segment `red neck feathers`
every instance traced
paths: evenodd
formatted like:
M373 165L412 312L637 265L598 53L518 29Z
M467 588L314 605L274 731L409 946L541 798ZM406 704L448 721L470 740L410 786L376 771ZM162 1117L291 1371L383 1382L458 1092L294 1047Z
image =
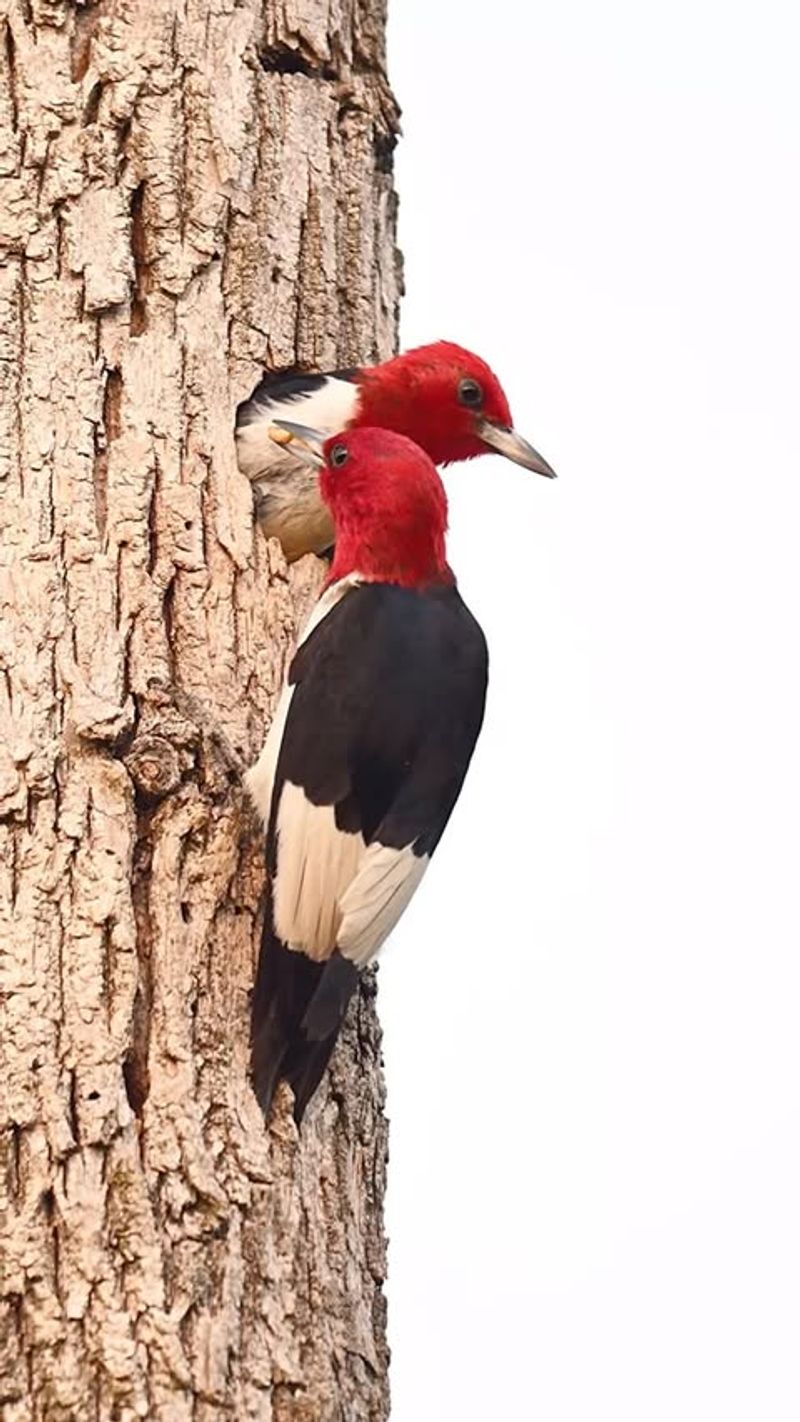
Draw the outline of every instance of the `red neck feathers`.
M325 448L326 464L320 475L321 494L330 508L336 528L335 554L328 583L356 572L368 581L391 583L406 587L422 587L455 581L446 560L447 501L441 480L429 457L406 438L388 429L352 429L327 441Z

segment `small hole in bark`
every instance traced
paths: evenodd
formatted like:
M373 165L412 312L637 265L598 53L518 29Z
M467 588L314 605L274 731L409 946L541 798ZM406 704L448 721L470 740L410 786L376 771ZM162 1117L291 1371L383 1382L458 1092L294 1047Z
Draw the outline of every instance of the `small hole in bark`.
M148 1002L143 993L142 988L138 986L134 999L131 1047L123 1063L123 1076L129 1105L136 1115L140 1116L149 1093L150 1085L148 1066L149 1034ZM140 957L140 965L146 978L149 969L148 959Z
M189 903L185 902L181 902L180 909L182 918L185 923L190 922L191 916L191 909Z
M190 530L193 526L193 520L185 520L184 524L185 530Z
M87 1101L96 1101L100 1099L100 1093L96 1090L91 1090L87 1095Z
M137 1059L134 1054L129 1054L123 1064L123 1077L129 1104L135 1114L140 1116L149 1092L149 1077L147 1072L146 1063Z
M16 48L10 24L6 24L5 41L7 65L9 80L10 114L12 131L16 132L18 128L18 108L16 90Z
M302 75L307 77L325 80L330 82L335 80L337 76L335 70L329 65L316 63L308 59L296 49L286 45L276 45L262 51L259 57L262 68L269 73L289 75Z
M134 291L131 303L130 330L132 335L140 335L147 327L146 297L150 286L149 268L147 252L147 236L144 212L145 184L141 182L133 193L131 201L131 246L134 263Z
M104 87L102 83L98 81L92 87L87 97L83 113L83 126L87 127L97 123L100 101Z
M123 380L119 368L113 367L108 370L105 387L102 419L106 442L109 444L120 437L122 430L122 410Z

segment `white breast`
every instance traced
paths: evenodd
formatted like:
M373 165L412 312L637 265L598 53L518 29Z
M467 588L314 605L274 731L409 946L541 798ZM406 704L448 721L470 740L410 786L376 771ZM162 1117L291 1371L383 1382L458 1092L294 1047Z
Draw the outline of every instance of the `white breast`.
M328 434L338 433L346 428L355 415L360 397L359 388L354 382L328 377L322 386L298 398L274 401L266 399L252 403L262 416L238 428L236 432L237 457L240 469L252 481L266 480L272 472L285 470L290 459L295 466L298 462L272 441L267 432L270 424L276 419L285 419Z
M249 420L235 431L239 468L253 482L257 520L264 536L278 538L288 562L292 562L309 552L320 554L332 545L335 535L330 515L320 496L317 472L270 438L268 431L274 419L287 419L326 434L337 433L347 427L356 412L360 395L354 382L328 377L319 388L295 399L250 401Z

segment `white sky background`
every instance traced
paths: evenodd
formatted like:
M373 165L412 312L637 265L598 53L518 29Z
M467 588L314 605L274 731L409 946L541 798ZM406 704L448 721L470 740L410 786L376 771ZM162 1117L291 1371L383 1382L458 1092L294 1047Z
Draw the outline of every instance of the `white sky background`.
M452 564L491 644L489 717L466 790L427 879L383 960L381 990L392 1127L389 1204L393 1422L464 1422L509 1417L527 1422L796 1422L800 1414L800 973L797 895L800 801L798 622L800 319L800 18L789 4L580 2L576 0L390 0L390 73L405 113L398 176L408 292L403 309L403 345L453 338L485 355L505 382L517 426L560 472L554 485L494 458L450 472Z

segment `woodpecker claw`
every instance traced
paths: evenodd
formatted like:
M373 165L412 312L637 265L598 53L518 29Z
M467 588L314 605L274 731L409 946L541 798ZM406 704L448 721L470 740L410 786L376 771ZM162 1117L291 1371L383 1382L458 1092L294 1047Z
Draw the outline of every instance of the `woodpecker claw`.
M514 430L487 419L480 419L477 423L477 432L480 439L493 450L516 463L535 472L552 479L557 477L556 473L536 449Z

